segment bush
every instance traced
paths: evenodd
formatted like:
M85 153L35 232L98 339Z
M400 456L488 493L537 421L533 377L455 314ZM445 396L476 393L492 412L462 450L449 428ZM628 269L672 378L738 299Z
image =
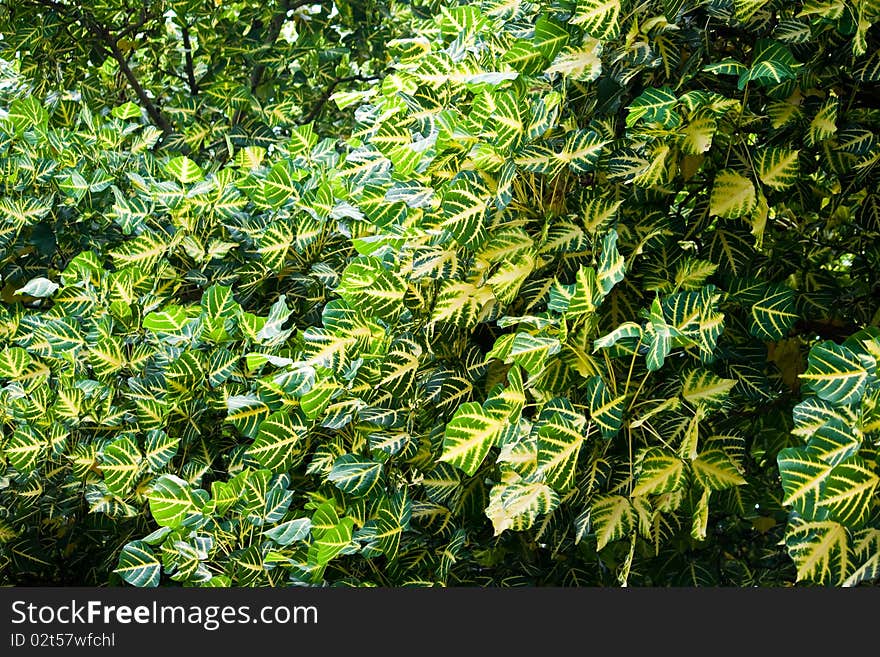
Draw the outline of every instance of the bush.
M216 16L199 15L198 3L155 3L138 13L107 0L102 5L44 2L7 11L0 157L6 175L2 211L0 555L8 581L259 586L291 584L406 585L854 585L880 576L880 517L878 507L880 231L877 7L871 4L751 2L437 2L236 4ZM47 15L51 29L34 33L33 11Z

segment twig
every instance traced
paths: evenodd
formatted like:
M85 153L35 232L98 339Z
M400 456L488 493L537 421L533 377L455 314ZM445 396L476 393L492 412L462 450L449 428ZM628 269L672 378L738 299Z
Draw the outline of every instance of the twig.
M317 118L326 103L330 98L339 84L354 81L360 81L365 82L379 79L378 75L368 76L355 75L335 79L320 97L310 112L298 121L299 124L306 124L311 122Z
M145 8L141 8L140 20L136 23L131 23L126 27L118 32L118 39L129 35L136 35L145 24L150 20L157 18L158 17L152 14L148 14Z
M191 94L196 96L200 91L194 73L194 68L190 35L188 25L184 24L182 28L182 35L185 58L185 66L187 79Z
M323 0L281 0L280 6L278 11L271 19L263 44L263 48L269 48L276 42L280 34L289 12L301 7L311 4L320 4ZM250 77L250 87L251 93L254 93L259 86L267 66L263 63L259 63L253 67Z
M96 40L96 45L111 56L116 62L127 81L151 119L162 131L165 137L173 132L173 128L168 120L162 113L159 108L147 94L128 64L127 60L118 45L117 40L106 26L98 22L91 14L79 7L63 5L52 0L35 0L37 4L51 8L61 16L69 16L75 22L80 22L93 36Z
M116 61L126 79L150 117L166 136L173 132L173 128L167 119L148 95L141 85L128 64L125 57L110 33L102 26L97 26L101 31L111 54Z

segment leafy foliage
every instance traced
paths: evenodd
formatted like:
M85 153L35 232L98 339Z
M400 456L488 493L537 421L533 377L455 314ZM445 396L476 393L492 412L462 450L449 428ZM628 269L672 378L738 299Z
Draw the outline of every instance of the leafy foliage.
M812 348L809 355L809 368L801 376L816 394L808 397L795 408L795 431L805 438L805 445L787 448L779 452L778 461L785 498L783 503L791 507L792 518L784 541L798 568L798 578L828 583L852 585L876 576L876 555L855 547L877 532L876 491L880 478L877 474L873 446L863 440L876 432L878 388L876 361L880 353L880 331L871 327L851 336L841 345L826 341Z
M2 8L0 263L0 562L7 580L156 585L707 585L860 584L880 576L877 482L880 225L876 7L768 2L650 3L560 0L549 2L234 2L208 13L198 3L36 0Z

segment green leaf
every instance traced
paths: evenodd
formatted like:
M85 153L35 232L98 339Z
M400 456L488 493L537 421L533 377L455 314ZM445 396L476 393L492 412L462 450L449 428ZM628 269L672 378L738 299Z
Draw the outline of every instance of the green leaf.
M172 437L163 431L154 429L147 432L144 448L144 457L147 462L149 469L154 472L160 471L177 453L180 442L180 437Z
M725 58L719 61L710 63L704 66L702 70L714 74L739 76L748 71L747 67L741 63L731 58Z
M488 198L480 193L479 185L469 176L461 176L452 182L444 194L441 204L441 210L442 220L439 226L449 231L458 243L465 246L480 242L485 234L484 221L488 205Z
M314 384L312 388L303 394L300 400L300 405L307 418L314 419L326 409L334 395L339 392L341 386L337 383L331 380L320 380Z
M552 61L556 55L567 43L570 37L563 25L545 16L541 16L535 24L533 40L536 46L548 61Z
M807 135L807 144L814 145L832 137L837 131L837 103L836 99L829 99L819 110L810 123Z
M746 480L742 475L740 469L734 462L727 453L719 449L713 449L702 452L691 463L692 470L697 481L707 490L715 491L746 484Z
M120 575L126 583L139 587L156 587L160 584L161 564L147 543L139 540L135 540L128 543L124 546L119 556L117 567L114 572Z
M85 339L79 325L71 318L62 318L48 321L41 328L40 335L48 342L52 349L53 356L57 357L63 354L73 354L85 344Z
M779 83L787 79L796 77L797 62L788 48L778 41L770 39L760 39L754 44L752 65L748 72L741 75L738 81L738 88L743 89L748 82L755 81L760 85L767 86Z
M10 122L17 134L33 128L44 129L49 120L49 114L43 105L34 97L13 99L9 106L6 120Z
M777 460L783 489L785 496L782 502L785 506L790 506L798 515L808 519L822 519L817 517L822 489L832 468L829 464L824 462L804 448L785 448L778 453Z
M202 313L200 319L200 334L202 338L216 344L228 341L231 337L231 333L241 311L241 307L235 300L230 286L218 285L213 285L204 292L201 303L202 307Z
M110 492L123 497L128 494L136 482L142 458L135 440L130 436L126 435L104 448L100 466L104 477L104 482Z
M716 175L710 198L710 212L723 218L735 218L749 213L754 209L757 197L753 183L749 180L733 170L725 169Z
M650 308L647 330L643 337L648 344L648 352L646 356L646 366L649 371L656 371L660 369L671 350L671 338L676 331L667 324L659 297L655 297Z
M596 339L593 343L593 351L597 351L603 349L614 347L620 340L630 340L641 339L642 335L642 329L639 325L632 322L625 322L608 334L600 338Z
M795 308L793 291L788 287L781 285L776 285L769 288L763 298L752 306L752 321L750 327L751 334L761 339L769 341L776 341L782 339L794 325L798 318Z
M279 161L273 165L262 184L262 189L265 200L272 208L279 208L292 200L298 200L300 196L300 190L296 182L301 177L299 171L286 161Z
M868 528L856 533L852 542L851 552L855 561L860 563L849 575L841 585L847 587L855 586L864 581L876 580L880 573L880 529Z
M470 476L474 475L489 453L499 436L507 421L506 414L486 411L478 402L469 402L461 405L445 428L442 452L439 461L450 463Z
M375 529L371 537L371 544L384 554L389 560L394 561L397 557L403 532L408 529L412 510L412 505L406 493L406 489L402 489L393 495L382 499L376 512Z
M300 125L294 128L290 132L290 139L288 145L289 152L293 156L303 155L308 156L320 137L315 133L313 124L309 123L304 125Z
M266 155L266 149L260 146L255 146L251 145L239 150L235 153L235 165L241 168L250 170L258 168L261 164Z
M625 267L624 259L618 251L616 245L618 237L616 230L611 230L602 238L602 248L597 271L597 280L603 295L607 295L616 284L624 279Z
M352 518L343 518L336 526L322 533L316 539L314 544L317 549L317 559L319 564L326 564L337 556L350 545L352 537L352 532L354 521Z
M20 377L25 374L33 362L33 360L26 350L20 347L16 347L4 346L3 350L0 354L0 377L11 379L15 379Z
M658 123L671 127L676 126L679 120L674 112L678 100L673 90L668 87L650 88L646 89L630 103L626 120L626 126L631 127L641 120L651 123Z
M333 528L339 523L340 519L336 506L332 500L327 500L320 504L316 509L311 518L312 535L316 537Z
M507 360L511 360L521 366L533 377L538 375L544 368L548 357L559 352L562 344L555 338L535 336L528 333L520 332L516 336L511 345Z
M490 123L495 133L494 146L499 149L510 150L516 149L520 144L524 129L519 100L512 91L495 92L494 97L495 106Z
M579 452L585 438L575 425L555 412L547 422L542 424L538 432L538 455L537 460L539 469L544 473L545 480L555 491L566 492L574 485Z
M776 190L784 190L791 186L797 181L799 173L798 159L800 151L773 147L766 147L758 150L755 158L758 175L762 182L769 187Z
M532 526L538 516L551 512L559 505L559 499L556 493L546 484L536 482L530 483L519 482L511 484L494 486L490 493L489 504L485 511L486 515L492 522L496 536L508 529L515 531L522 531Z
M631 496L636 497L650 494L657 495L668 493L678 490L684 483L685 470L683 461L675 455L668 452L662 448L648 448L639 454L636 483L631 492Z
M517 258L503 262L493 275L487 281L487 285L490 286L496 299L503 303L513 303L522 285L535 268L535 259L529 254Z
M855 433L855 427L839 417L833 417L810 431L807 444L811 453L833 466L856 454L861 446L861 440Z
M568 163L570 170L574 173L586 173L593 171L603 148L608 142L592 130L580 130L570 132L562 152L557 154L557 158Z
M736 379L726 379L719 377L704 369L694 369L685 374L682 384L682 397L691 404L707 408L715 408L723 404L736 384Z
M139 106L134 103L129 101L121 105L114 107L111 111L112 116L124 120L141 117L141 111Z
M863 459L853 456L837 464L829 473L824 483L819 502L819 507L827 512L827 518L851 528L858 527L863 523L875 502L875 492L880 479Z
M711 494L711 489L705 487L693 510L692 519L691 537L698 541L705 541L708 527L709 498Z
M602 62L601 58L602 44L598 40L587 38L580 48L569 47L559 52L545 72L549 74L558 74L565 78L583 82L590 82L598 79L602 71Z
M543 145L538 144L527 146L519 151L515 159L515 164L522 170L527 172L552 176L558 173L564 168L565 164L564 160L560 159L554 151Z
M257 341L266 346L275 346L287 339L293 333L293 328L285 329L282 326L287 323L292 313L286 303L286 295L282 294L270 308L269 314L260 328L255 337ZM240 309L236 303L232 310L224 312L231 314L232 317L239 316Z
M227 420L244 435L250 437L255 437L258 427L269 415L269 410L266 404L260 399L251 395L230 396L226 401Z
M627 398L623 395L614 396L600 375L596 375L589 378L586 382L586 393L589 400L590 416L600 428L603 438L608 439L613 438L618 432L622 425L624 412Z
M15 430L3 448L3 453L8 460L10 465L18 471L24 473L30 473L38 467L48 448L46 441L36 432L27 425L20 425Z
M734 0L734 13L736 20L742 23L748 22L763 6L767 4L769 0Z
M431 502L442 503L449 499L458 489L461 482L461 476L452 465L443 462L439 462L428 472L421 478L421 483L425 490L426 495Z
M109 252L117 267L135 266L150 270L167 251L169 246L160 236L150 233L145 233L135 238L127 241L117 248Z
M620 33L619 19L621 8L620 0L578 0L576 11L570 21L573 24L582 26L585 31L595 38L605 40L616 39Z
M292 412L283 410L275 412L261 421L254 441L248 449L248 455L263 467L277 473L286 472L303 455L303 445L307 431L306 421L301 412L297 409Z
M190 515L199 513L201 504L185 481L175 475L163 474L153 484L147 496L152 516L159 525L173 527L180 527Z
M629 500L619 495L613 495L600 498L593 502L590 512L590 522L597 539L597 549L601 550L609 543L623 538L630 534L635 528L635 515Z
M864 389L868 374L855 353L848 348L829 341L825 341L813 347L809 352L807 370L799 377L822 399L837 404L849 404L858 399Z
M295 234L293 228L287 221L275 221L260 236L260 246L259 251L264 265L271 270L278 272L283 268L287 255L295 240Z
M344 454L336 459L330 472L327 477L335 486L345 493L358 497L367 496L379 482L382 471L382 464L372 461L362 459L354 454Z
M717 124L713 115L707 111L698 111L693 114L688 121L687 125L681 129L682 138L682 151L690 155L700 155L711 149L713 138L717 129Z
M188 184L198 182L204 179L204 174L201 168L192 160L185 156L179 156L171 159L166 163L165 167L168 172L182 184Z
M594 313L599 307L604 296L595 270L591 267L580 267L577 273L574 289L564 313L566 317L573 318Z
M181 306L173 305L165 307L162 311L151 312L144 318L142 324L145 329L161 334L177 335L181 333L185 325L188 323L189 319L185 308Z
M295 542L305 540L309 535L311 528L311 519L307 518L300 518L284 522L262 533L280 546L287 546Z
M89 192L90 186L87 180L77 171L72 171L70 175L58 180L58 188L68 196L79 202Z
M591 232L597 231L611 224L616 216L618 210L622 204L622 201L602 196L585 201L582 207L583 222L586 229Z
M797 568L797 581L809 580L822 584L839 584L844 581L850 570L850 547L846 528L837 522L829 521L810 522L797 518L792 518L785 535L785 545Z
M401 302L406 292L406 284L402 277L384 267L379 259L374 257L360 257L347 266L341 277L339 286L336 291L349 305L365 315L388 318L398 313L401 308Z

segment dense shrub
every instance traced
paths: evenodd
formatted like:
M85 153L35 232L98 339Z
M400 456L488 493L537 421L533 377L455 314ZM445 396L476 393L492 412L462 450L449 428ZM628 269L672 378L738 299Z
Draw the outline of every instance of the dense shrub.
M856 584L880 577L877 441L880 434L880 222L877 4L841 2L584 0L449 2L226 3L215 13L194 2L45 2L8 2L0 29L4 56L0 142L4 186L0 209L0 422L0 565L8 582L222 585L717 585Z

